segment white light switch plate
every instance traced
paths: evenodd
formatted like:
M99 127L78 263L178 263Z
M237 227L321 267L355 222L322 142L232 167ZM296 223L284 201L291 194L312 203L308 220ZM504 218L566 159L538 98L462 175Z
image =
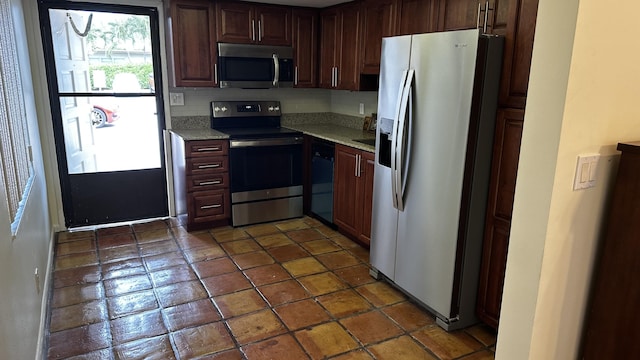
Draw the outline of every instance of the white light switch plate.
M184 94L182 93L170 93L170 105L173 106L183 106L184 104Z
M600 154L589 154L587 155L579 155L576 167L573 190L579 190L594 187L596 182L597 168L598 161L600 157Z

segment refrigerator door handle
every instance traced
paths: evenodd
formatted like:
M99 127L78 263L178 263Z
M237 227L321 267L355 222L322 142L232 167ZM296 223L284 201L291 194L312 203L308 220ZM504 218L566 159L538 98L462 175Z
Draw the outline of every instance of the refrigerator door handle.
M413 79L415 73L415 69L410 69L406 77L401 104L401 111L398 120L399 125L397 134L396 145L394 149L396 170L392 172L395 179L395 193L397 208L399 210L404 210L404 193L406 182L407 163L405 163L408 159L403 159L405 153L408 153L408 143L406 133L411 127L409 123L413 114L411 107L413 105L411 100Z
M400 118L399 118L401 110L402 100L406 82L408 70L403 70L401 77L396 104L396 108L394 113L393 126L391 137L391 151L390 158L391 180L391 191L393 203L394 208L398 209L397 198L397 190L396 178L395 174L397 169L396 159L397 137L398 130Z

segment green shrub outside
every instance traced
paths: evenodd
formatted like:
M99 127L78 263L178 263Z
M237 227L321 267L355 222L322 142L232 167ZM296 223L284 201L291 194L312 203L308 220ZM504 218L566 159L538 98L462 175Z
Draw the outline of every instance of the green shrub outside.
M108 65L94 65L90 66L91 87L95 90L93 75L94 70L102 70L105 74L107 89L111 89L115 74L122 73L132 73L136 75L141 89L149 89L149 75L153 73L153 64L110 64Z

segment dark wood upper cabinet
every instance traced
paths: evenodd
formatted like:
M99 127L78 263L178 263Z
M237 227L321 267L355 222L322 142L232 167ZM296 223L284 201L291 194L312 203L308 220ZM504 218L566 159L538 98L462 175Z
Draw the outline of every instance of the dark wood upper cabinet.
M217 87L217 82L215 68L217 57L215 29L215 9L213 3L194 0L179 0L170 2L168 24L170 29L169 46L173 54L173 78L175 87Z
M399 15L397 22L397 35L405 35L431 32L436 31L437 18L437 14L435 6L437 5L437 0L401 0L398 5L399 9L398 13Z
M362 3L362 15L363 21L362 30L363 38L361 54L361 63L360 74L379 74L380 68L381 45L383 37L392 36L396 34L397 6L397 0L367 0Z
M240 43L272 45L291 46L291 8L282 6L276 6L260 5L252 3L240 2L231 2L223 1L221 2L216 2L216 10L218 19L217 26L217 38L218 42Z
M317 87L318 82L317 67L318 62L317 59L318 19L318 14L316 10L308 9L296 9L292 10L292 19L293 27L292 32L294 53L295 73L294 86L301 88L312 88Z
M325 88L351 90L358 90L359 84L359 61L360 41L361 11L359 3L350 4L333 7L322 11L320 17L320 49L319 86Z
M442 1L439 2L438 31L449 31L469 29L473 29L477 27L479 22L483 20L484 13L479 13L479 8L480 6L484 7L485 3L484 1L480 2L477 0L450 0Z
M341 53L339 33L340 29L340 16L337 10L333 9L328 11L322 11L320 17L320 37L319 60L319 87L324 88L335 88L335 67L338 59Z

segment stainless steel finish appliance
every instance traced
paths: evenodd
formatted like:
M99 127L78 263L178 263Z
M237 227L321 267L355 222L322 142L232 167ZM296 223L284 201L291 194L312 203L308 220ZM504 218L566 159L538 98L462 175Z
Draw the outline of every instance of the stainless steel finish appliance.
M293 47L258 45L240 44L218 43L218 56L217 69L220 88L234 87L239 88L267 88L292 87L294 80Z
M311 145L312 156L311 163L311 212L322 219L326 222L332 224L333 222L333 194L335 151L334 143L317 139L313 139Z
M229 163L232 219L233 226L238 226L291 218L301 217L303 213L303 137L300 132L280 127L280 102L260 101L247 102L241 101L213 102L211 105L211 127L229 135Z
M382 275L436 314L438 324L449 331L476 323L475 305L485 217L503 43L503 38L479 34L478 29L383 38L377 127L371 247L372 276Z

